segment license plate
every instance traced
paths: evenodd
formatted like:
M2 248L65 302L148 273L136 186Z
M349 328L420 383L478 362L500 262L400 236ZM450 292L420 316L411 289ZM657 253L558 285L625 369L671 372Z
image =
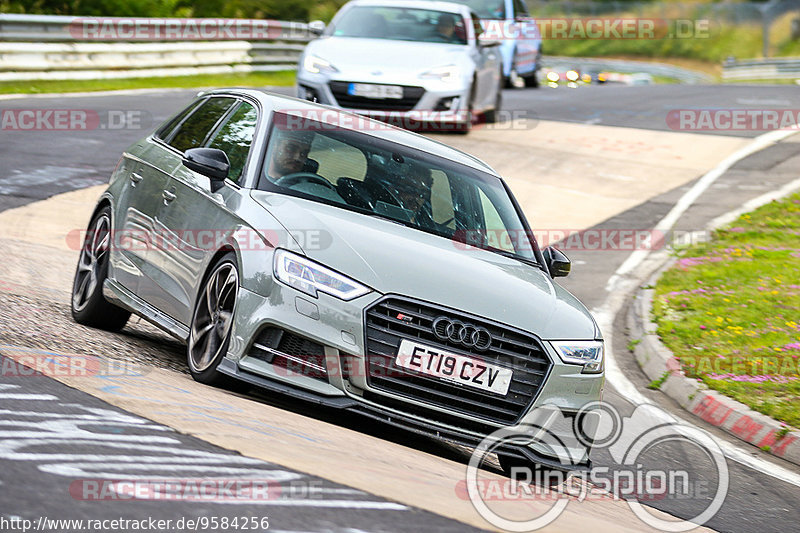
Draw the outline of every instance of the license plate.
M350 83L348 87L348 94L361 97L381 99L401 99L403 96L403 89L401 86L368 84L358 83Z
M407 340L402 340L395 363L399 367L470 387L503 395L507 394L513 374L513 370L484 362L477 358L454 354Z

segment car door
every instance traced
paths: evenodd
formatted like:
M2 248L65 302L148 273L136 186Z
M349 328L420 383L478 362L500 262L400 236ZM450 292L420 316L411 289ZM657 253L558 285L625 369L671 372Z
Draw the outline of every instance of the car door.
M124 153L117 170L127 182L116 199L115 226L117 233L115 237L120 254L111 254L111 268L115 280L130 291L137 295L147 270L147 252L156 237L155 224L155 216L160 204L162 190L166 187L168 175L159 170L159 162L151 159L150 147L161 137L176 129L198 106L202 102L194 102L151 136L139 142Z
M189 324L196 292L208 263L222 241L237 229L238 219L233 212L233 207L238 204L241 192L239 182L244 172L258 117L257 108L249 102L238 100L214 124L199 146L221 149L226 153L231 164L229 176L221 188L212 192L210 180L180 164L179 158L172 172L165 192L167 196L157 215L157 224L169 239L169 247L154 248L152 263L157 274L153 279L158 295L158 308L183 324Z
M475 95L474 102L476 110L482 110L494 105L496 93L500 84L500 58L497 46L485 46L481 45L479 38L483 30L479 19L473 12L470 15L475 37L471 48L476 67L476 77L477 85L475 89Z
M519 75L527 75L533 72L536 68L539 57L541 41L539 38L539 29L535 21L531 17L523 0L512 0L514 25L515 29L514 33L516 44L516 61L517 71Z
M138 296L173 318L178 318L171 314L170 298L165 292L169 287L170 275L164 271L164 257L176 253L180 253L184 247L179 236L171 233L164 225L162 219L164 208L172 202L174 192L171 191L171 175L183 166L181 160L185 149L202 146L210 134L236 103L236 99L231 97L203 99L196 109L170 132L161 137L153 139L141 157L147 163L143 166L142 181L151 183L148 193L155 206L152 219L152 231L141 269L142 273L137 291Z

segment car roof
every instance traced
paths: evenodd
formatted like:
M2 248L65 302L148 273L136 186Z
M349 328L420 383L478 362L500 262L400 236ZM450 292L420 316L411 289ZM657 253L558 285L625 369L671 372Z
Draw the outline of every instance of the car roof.
M212 94L245 95L260 101L275 111L298 115L343 129L348 129L393 142L448 159L493 175L500 178L499 174L487 164L476 157L437 141L410 131L348 112L342 109L316 103L270 92L263 89L232 88L205 91L200 94L204 96ZM360 127L348 127L354 120L356 124L367 126L372 125L376 128Z
M423 0L352 0L345 5L351 6L354 5L370 5L390 7L405 7L413 9L421 9L434 10L454 13L465 14L470 13L470 8L464 4L454 2Z

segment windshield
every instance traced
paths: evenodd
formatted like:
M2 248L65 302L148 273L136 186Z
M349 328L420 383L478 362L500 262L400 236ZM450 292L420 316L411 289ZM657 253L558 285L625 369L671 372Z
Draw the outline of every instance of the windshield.
M449 160L358 132L304 119L302 130L291 130L285 125L297 123L295 118L276 112L260 182L259 189L281 192L398 223L461 243L490 250L524 260L535 260L532 239L500 178Z
M329 30L329 34L335 36L350 37L459 44L467 44L467 35L463 17L458 14L426 9L411 9L398 7L358 6L345 11Z
M505 4L504 0L450 0L456 3L467 5L480 19L505 19Z

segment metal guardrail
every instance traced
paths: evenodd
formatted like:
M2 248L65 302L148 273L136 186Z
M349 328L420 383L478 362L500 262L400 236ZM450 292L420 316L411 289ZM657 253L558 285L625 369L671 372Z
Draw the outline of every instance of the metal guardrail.
M268 20L226 19L170 19L48 16L0 14L0 81L49 80L119 78L284 70L293 69L310 35L305 23Z
M239 40L256 41L275 40L304 42L309 40L308 25L302 22L250 19L151 18L137 17L86 17L8 14L0 14L0 41L45 42L117 42L121 41L148 42L183 40ZM214 32L213 39L204 39L204 33Z
M800 79L800 58L774 58L772 59L759 59L735 61L726 62L723 66L722 78L726 81L753 80L777 80Z

